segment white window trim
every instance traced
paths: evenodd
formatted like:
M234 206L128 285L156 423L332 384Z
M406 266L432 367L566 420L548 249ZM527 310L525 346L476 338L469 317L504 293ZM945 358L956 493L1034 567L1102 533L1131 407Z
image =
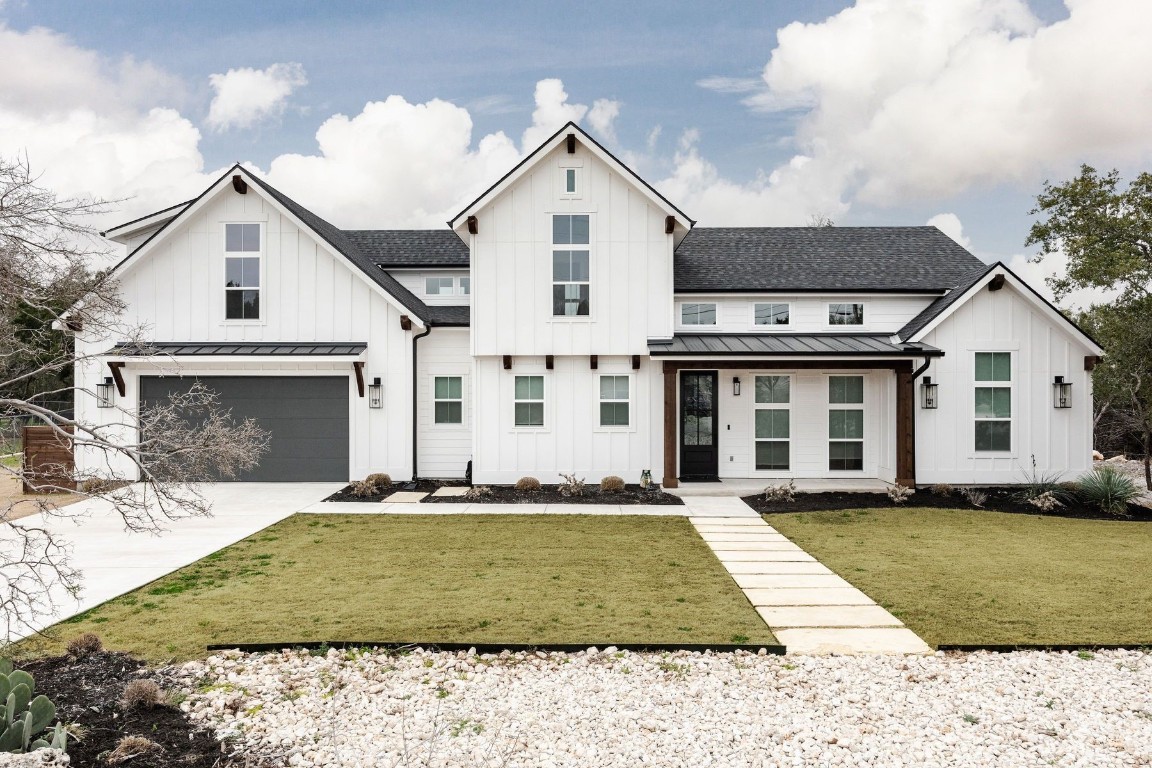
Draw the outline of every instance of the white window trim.
M793 309L793 302L784 300L755 300L750 303L750 328L755 331L762 332L775 330L786 331L792 330L794 325L792 321ZM789 322L781 325L765 325L757 324L756 319L757 307L758 305L782 304L788 307Z
M970 384L968 392L969 431L968 435L969 459L1012 458L1017 457L1018 435L1018 422L1017 418L1019 411L1017 397L1018 359L1019 355L1017 345L1012 348L998 348L994 346L987 348L974 348L969 350L969 372ZM1010 409L1011 415L1008 419L986 418L976 417L975 392L976 388L1010 388ZM977 450L975 444L975 425L977 421L1008 421L1010 426L1010 446L1008 450L991 450L985 451ZM976 353L1006 353L1010 354L1010 378L1009 382L981 381L976 379Z
M783 476L792 476L795 471L794 441L792 433L793 419L793 393L797 378L792 372L780 372L774 371L770 373L765 372L753 373L752 378L752 396L753 416L751 434L752 441L751 458L751 471L767 477L777 476L781 473L787 473ZM755 413L759 410L787 410L789 414L789 437L785 440L774 438L760 438L756 437ZM787 403L759 403L755 400L756 384L756 378L769 376L787 377L789 381L789 399ZM788 469L761 469L756 466L756 444L761 441L766 442L788 442Z
M601 371L596 374L594 378L593 405L592 423L594 432L633 432L637 431L636 420L636 378L632 373L623 371L619 372ZM600 424L600 406L601 402L627 402L629 409L629 424L625 426L605 426ZM601 400L600 395L600 380L604 377L622 377L628 379L628 391L629 395L627 401L621 400Z
M582 158L572 157L565 155L558 163L558 198L564 200L578 200L583 198L584 178L584 163ZM567 191L567 175L569 171L575 171L575 191L571 192Z
M429 375L431 380L431 395L430 400L432 404L429 424L433 428L439 430L460 430L468 427L467 398L467 375L459 373L434 373ZM460 423L436 422L436 404L441 402L459 402L461 406L461 419ZM461 395L460 399L450 398L437 398L435 385L438 378L459 378L461 382Z
M831 458L830 445L834 440L830 434L829 420L826 415L824 422L825 439L824 444L824 471L831 473L842 473L846 475L863 474L868 468L867 444L868 420L868 376L864 374L845 372L835 372L825 374L823 383L826 412L829 413L834 410L859 410L862 415L862 436L859 440L851 439L835 439L835 442L859 442L861 446L861 469L830 469ZM832 403L830 399L830 378L860 377L862 381L862 401L858 403Z
M548 317L551 322L571 323L590 322L595 319L595 310L596 298L592 289L595 276L595 252L593 246L595 222L595 217L592 213L583 211L557 212L548 213L548 232L552 231L554 216L572 216L585 215L589 217L589 244L559 244L552 242L549 246L549 262L547 270L548 282ZM587 315L555 315L553 309L553 296L554 286L561 285L588 285L589 293L589 311ZM559 250L588 250L588 281L555 281L554 276L554 251ZM584 248L575 247L584 245Z
M849 332L855 330L864 330L868 328L870 315L868 302L860 299L851 299L835 300L829 299L824 302L823 313L824 311L824 328L832 330L844 330ZM830 309L833 304L860 304L863 314L863 323L859 325L837 325L833 324L828 320L831 314Z
M679 300L676 305L676 320L677 327L682 328L694 329L701 328L718 328L720 325L720 302L716 301L693 301ZM714 308L715 322L708 324L689 324L684 322L684 307L687 305L712 305Z
M265 221L239 220L221 222L221 247L222 257L220 262L222 271L218 290L222 299L219 316L221 318L220 325L235 326L262 326L267 324L266 280L267 227ZM250 258L254 256L259 259L259 288L260 316L256 318L227 318L227 295L230 289L222 286L226 281L228 258ZM257 224L260 229L260 250L256 252L231 252L227 250L227 228L228 224Z
M525 432L529 433L533 432L544 433L551 431L551 415L549 406L550 398L550 382L551 376L543 370L513 370L511 378L511 389L509 422L512 432L518 433ZM543 388L542 400L521 400L516 398L515 386L516 378L522 376L533 376L542 378ZM543 425L516 425L515 408L516 404L523 402L543 402Z

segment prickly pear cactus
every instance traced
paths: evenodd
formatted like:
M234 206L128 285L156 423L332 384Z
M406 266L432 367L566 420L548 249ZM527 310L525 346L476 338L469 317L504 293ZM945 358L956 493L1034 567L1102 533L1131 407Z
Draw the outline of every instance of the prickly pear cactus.
M40 695L33 698L35 684L32 676L21 670L14 670L11 661L0 659L0 706L0 752L23 753L45 748L65 750L67 742L67 733L59 722L50 734L44 732L51 726L56 714L56 707L46 696Z

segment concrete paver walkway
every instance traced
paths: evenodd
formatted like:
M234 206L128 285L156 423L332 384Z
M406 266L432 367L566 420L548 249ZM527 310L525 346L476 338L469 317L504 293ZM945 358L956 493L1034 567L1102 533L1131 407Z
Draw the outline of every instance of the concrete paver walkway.
M774 529L738 498L684 497L687 505L713 511L711 516L691 516L691 522L789 653L818 654L834 653L857 654L879 654L930 653L930 647L890 613ZM736 514L726 518L715 513L727 508ZM744 510L738 510L734 504L719 502L736 502Z

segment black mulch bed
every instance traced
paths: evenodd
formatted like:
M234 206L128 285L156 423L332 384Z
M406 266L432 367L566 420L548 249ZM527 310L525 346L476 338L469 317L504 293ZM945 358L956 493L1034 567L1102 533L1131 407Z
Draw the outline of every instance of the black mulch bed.
M166 768L170 766L205 768L239 765L226 759L217 740L208 732L195 729L179 707L163 706L125 711L117 704L126 684L139 678L152 678L166 691L171 687L140 661L124 653L100 651L79 659L63 656L42 658L17 665L35 678L36 693L46 695L57 706L57 719L78 731L78 738L70 737L67 749L73 768L104 768L109 765L100 755L112 751L123 736L142 736L161 745L164 751L136 757L125 763L134 768Z
M682 505L683 501L679 497L659 491L644 490L638 485L627 485L624 490L616 492L601 492L596 485L589 485L584 496L563 496L556 485L542 485L539 491L521 491L512 486L488 486L490 493L473 498L463 497L425 497L421 503L516 504L569 504L574 505L589 504L638 505Z
M952 509L979 509L1017 514L1085 519L1115 520L1119 519L1148 522L1152 522L1152 510L1136 505L1128 504L1129 518L1118 518L1104 514L1096 507L1073 502L1052 511L1044 511L1019 499L1020 490L1012 488L983 488L988 497L982 508L977 508L958 493L940 494L921 487L902 505L894 504L886 493L859 493L837 492L796 493L793 501L766 501L762 494L743 497L744 501L760 514L773 514L797 512L892 508L901 506Z
M352 485L347 486L324 500L330 502L381 502L386 500L388 496L399 491L415 491L429 493L433 492L441 487L452 486L465 486L464 481L452 481L448 480L442 481L423 479L417 481L414 485L408 482L397 482L376 494L368 496L354 496L351 492Z

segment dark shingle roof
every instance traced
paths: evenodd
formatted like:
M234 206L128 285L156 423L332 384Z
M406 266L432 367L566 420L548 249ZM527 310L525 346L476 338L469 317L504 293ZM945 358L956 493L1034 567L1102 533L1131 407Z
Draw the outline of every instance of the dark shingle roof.
M172 356L231 355L255 355L340 356L358 355L367 349L367 343L350 342L304 343L290 342L280 343L258 342L153 342L145 344L130 342L119 342L107 354L132 357L137 356L167 355Z
M453 230L345 230L344 233L363 255L379 266L387 268L412 267L469 267L469 248Z
M960 298L987 274L998 265L994 264L985 266L972 272L957 285L947 294L936 299L905 325L898 333L899 338L904 339L910 338L921 330Z
M429 309L431 316L430 321L436 326L447 326L466 327L470 325L470 306L430 306Z
M675 252L675 290L679 292L740 291L824 291L931 292L947 290L985 264L933 226L915 227L781 227L759 228L696 228L687 235Z
M730 356L752 355L807 356L817 355L852 356L935 356L941 354L939 350L929 345L892 343L890 334L678 334L670 341L649 341L650 355L697 355Z

